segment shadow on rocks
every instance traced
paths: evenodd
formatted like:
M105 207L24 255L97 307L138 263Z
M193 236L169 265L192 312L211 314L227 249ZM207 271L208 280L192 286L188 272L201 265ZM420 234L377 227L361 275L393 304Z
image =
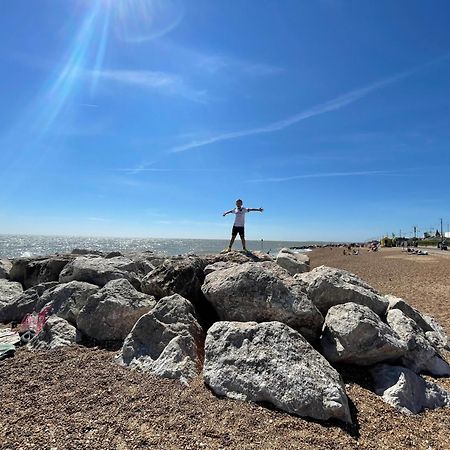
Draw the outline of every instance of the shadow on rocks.
M97 347L109 351L113 351L115 352L121 349L123 345L123 341L99 341L83 334L78 342L78 344L88 348L93 348Z
M356 384L368 390L373 392L373 383L369 371L370 366L366 367L351 365L338 364L334 364L335 369L339 372L345 384L350 384L348 383Z

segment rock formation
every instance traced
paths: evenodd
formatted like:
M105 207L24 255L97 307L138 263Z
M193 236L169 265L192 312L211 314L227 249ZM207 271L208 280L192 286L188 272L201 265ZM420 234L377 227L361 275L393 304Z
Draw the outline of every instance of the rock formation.
M202 290L206 298L216 310L221 320L236 321L277 321L282 322L300 331L306 338L313 340L318 339L323 321L323 317L304 292L295 283L294 279L289 283L290 275L286 272L279 276L280 271L276 263L258 263L248 262L235 267L211 272L206 277Z
M270 402L278 408L293 414L324 420L334 418L351 423L351 418L344 386L338 373L300 334L286 325L279 322L267 322L259 324L252 322L217 322L208 331L205 346L204 379L208 386L218 395L243 400L249 400L257 402Z
M321 339L322 352L329 361L366 366L381 362L396 360L407 353L407 346L391 328L386 324L369 308L355 303L347 303L331 307L326 315L323 333Z
M29 343L30 348L43 350L93 340L99 345L114 344L121 347L117 360L126 367L137 368L158 376L186 381L203 373L204 380L217 395L258 402L268 402L289 413L320 420L337 419L349 423L351 419L345 389L339 374L329 363L359 365L373 376L375 391L387 402L404 412L416 413L428 408L449 406L450 393L417 374L421 372L437 376L450 376L450 367L445 359L450 348L450 339L436 320L412 307L403 299L382 295L354 274L338 269L322 266L309 271L308 256L282 249L275 260L267 254L232 252L217 255L168 257L150 252L123 254L119 252L106 253L78 250L66 255L0 261L0 322L21 321L29 313L37 314L46 305L52 313L41 331Z
M296 275L294 274L308 272L310 269L310 264L309 257L304 253L298 253L286 248L282 248L279 252L276 259L276 263L280 266L287 270L291 275Z
M89 297L85 305L79 313L77 320L77 326L80 331L89 337L99 341L123 341L131 330L137 320L155 306L156 302L155 298L137 291L127 279L117 279L109 282L101 289Z
M355 275L343 270L323 266L319 266L310 272L294 276L305 288L309 297L322 314L326 315L329 308L336 305L351 302L367 306L377 314L382 315L386 312L389 302L383 297L377 293L377 291Z
M127 366L141 369L165 378L193 378L201 371L204 335L203 331L196 318L193 306L190 302L178 294L160 299L153 309L139 318L126 338L119 356L119 362Z

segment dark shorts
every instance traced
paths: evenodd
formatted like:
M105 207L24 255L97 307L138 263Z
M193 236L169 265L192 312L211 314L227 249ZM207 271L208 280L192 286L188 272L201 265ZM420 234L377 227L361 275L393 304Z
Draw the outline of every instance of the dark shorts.
M242 239L243 237L244 239L244 227L241 227L233 226L232 231L232 236L235 237L238 233Z

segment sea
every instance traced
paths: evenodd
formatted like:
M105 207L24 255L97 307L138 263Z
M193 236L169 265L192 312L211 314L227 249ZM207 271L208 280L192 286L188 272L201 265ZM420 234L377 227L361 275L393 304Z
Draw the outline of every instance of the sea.
M220 252L228 246L228 240L201 239L175 239L153 238L128 238L106 237L56 236L20 235L0 235L0 258L15 258L20 257L43 256L58 253L67 253L75 249L85 249L105 252L118 251L123 253L139 251L149 251L170 256L184 254L193 254L197 255ZM270 254L275 254L283 247L312 247L323 244L322 242L249 240L246 247L251 251L263 251ZM238 238L233 248L239 250L241 249L241 244ZM308 251L307 248L300 251Z

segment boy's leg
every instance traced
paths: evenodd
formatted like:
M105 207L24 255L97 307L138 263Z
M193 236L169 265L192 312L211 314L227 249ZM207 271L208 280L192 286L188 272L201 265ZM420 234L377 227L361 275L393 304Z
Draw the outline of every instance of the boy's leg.
M228 250L231 250L233 244L237 235L237 229L236 231L234 226L232 230L232 235L228 248Z
M247 249L246 250L246 245L244 229L243 229L239 231L239 234L241 239L243 250L246 251Z

